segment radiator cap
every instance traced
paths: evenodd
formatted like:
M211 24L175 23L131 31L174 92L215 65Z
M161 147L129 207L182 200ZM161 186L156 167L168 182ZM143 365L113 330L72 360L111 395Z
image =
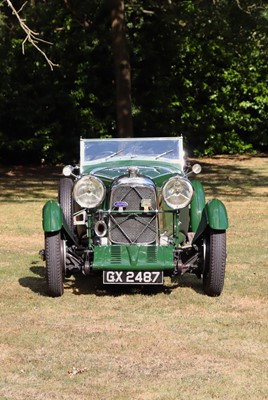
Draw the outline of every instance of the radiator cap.
M128 170L130 178L131 177L137 177L139 172L139 171L138 167L134 166L130 166Z

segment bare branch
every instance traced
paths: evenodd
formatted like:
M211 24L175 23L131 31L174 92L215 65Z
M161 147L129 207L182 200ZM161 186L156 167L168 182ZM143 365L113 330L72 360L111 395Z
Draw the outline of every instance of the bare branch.
M23 9L26 5L27 3L27 1L25 1L21 7L17 12L19 14Z
M21 11L25 6L27 2L24 3L21 8L17 11L10 0L4 0L8 5L11 8L12 12L16 17L22 30L25 32L26 36L22 43L22 53L25 54L25 45L27 42L37 49L37 51L41 53L52 70L53 70L54 67L58 67L59 65L54 63L50 60L46 54L38 45L39 41L40 42L52 45L52 43L42 39L38 37L39 33L34 31L30 29L23 19L21 18L19 14Z

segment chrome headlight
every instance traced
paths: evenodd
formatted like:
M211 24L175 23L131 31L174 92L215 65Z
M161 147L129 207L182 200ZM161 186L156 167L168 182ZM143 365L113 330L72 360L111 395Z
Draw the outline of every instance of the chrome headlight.
M90 175L86 175L81 178L75 183L73 191L74 199L81 207L86 208L95 208L101 204L104 200L106 191L103 182L98 178L94 176Z
M186 207L191 201L193 194L193 188L191 184L187 179L177 176L169 179L165 184L162 191L163 198L168 206L173 209L180 209Z

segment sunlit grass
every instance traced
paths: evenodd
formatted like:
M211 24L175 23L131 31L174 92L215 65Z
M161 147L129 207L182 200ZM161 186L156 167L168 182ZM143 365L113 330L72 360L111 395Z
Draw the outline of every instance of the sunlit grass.
M208 199L215 196L223 200L228 210L230 227L228 231L228 259L225 285L222 297L210 298L203 294L201 281L194 276L186 275L173 284L167 277L165 290L151 291L141 291L118 289L111 292L102 287L100 278L81 277L66 279L64 296L55 300L47 296L44 274L44 264L38 259L38 250L43 247L41 219L42 206L47 199L57 195L57 175L49 176L53 171L13 170L2 170L0 201L0 280L1 317L0 340L0 399L16 400L37 399L122 400L137 399L144 400L201 399L266 399L268 391L267 376L268 347L267 332L267 299L268 295L267 268L267 185L268 167L266 158L236 158L201 159L205 173L199 177L204 183ZM84 372L73 376L68 373L74 367Z

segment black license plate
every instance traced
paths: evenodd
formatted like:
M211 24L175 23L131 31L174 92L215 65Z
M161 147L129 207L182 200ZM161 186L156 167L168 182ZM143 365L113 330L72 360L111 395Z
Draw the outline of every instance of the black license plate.
M103 284L122 284L129 285L133 284L138 285L138 284L143 285L163 285L163 271L103 271Z

